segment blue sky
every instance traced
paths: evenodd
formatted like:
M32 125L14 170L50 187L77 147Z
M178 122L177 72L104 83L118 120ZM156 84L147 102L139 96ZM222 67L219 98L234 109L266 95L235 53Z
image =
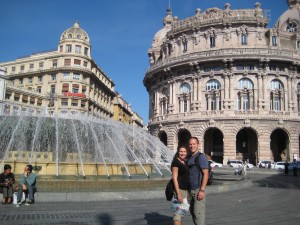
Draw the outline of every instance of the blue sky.
M76 20L88 34L91 40L92 50L92 58L115 83L115 90L119 92L132 107L144 120L145 125L148 121L148 94L142 82L146 71L149 66L147 51L151 46L152 40L156 32L163 27L162 20L166 14L169 0L0 0L0 62L10 61L22 56L36 52L56 49L62 32L72 26ZM194 15L196 8L206 9L213 7L224 8L225 3L229 2L232 9L253 8L257 0L171 0L171 5L173 16L177 16L181 19ZM270 17L269 28L273 26L279 16L288 8L286 0L261 0L262 8L268 10Z

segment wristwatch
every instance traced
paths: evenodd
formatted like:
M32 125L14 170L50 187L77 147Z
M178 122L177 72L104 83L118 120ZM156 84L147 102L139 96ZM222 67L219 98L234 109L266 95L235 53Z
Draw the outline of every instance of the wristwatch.
M205 192L205 190L201 190L200 188L199 192Z

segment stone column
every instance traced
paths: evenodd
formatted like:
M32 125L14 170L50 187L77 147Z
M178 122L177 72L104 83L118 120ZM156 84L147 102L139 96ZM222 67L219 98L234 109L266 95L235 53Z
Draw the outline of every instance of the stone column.
M255 101L255 106L257 103L257 109L260 110L262 109L262 103L263 95L262 91L263 93L262 84L262 77L260 73L259 75L258 73L257 78L258 89L257 94L258 92L257 96L258 102L256 103Z
M192 101L197 101L197 78L194 77L193 80L193 94Z
M233 110L234 110L234 89L233 78L233 74L230 74L229 77L229 92L230 106L231 106L230 109Z
M289 97L288 90L284 90L284 99L281 100L284 102L284 109L281 110L284 111L289 111L289 106L288 101L289 103L288 95Z
M198 83L197 87L198 85L197 90L198 88L197 93L197 101L201 102L202 100L202 79L199 75L198 79Z
M22 103L23 98L23 94L20 94L19 102Z
M11 101L14 101L15 93L13 91L10 98Z

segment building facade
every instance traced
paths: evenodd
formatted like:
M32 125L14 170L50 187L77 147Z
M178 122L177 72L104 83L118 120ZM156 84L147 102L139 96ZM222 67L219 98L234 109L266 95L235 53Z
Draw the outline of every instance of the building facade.
M94 61L91 56L91 50L90 39L87 33L79 26L78 22L75 22L74 26L68 29L62 33L57 49L47 52L37 53L24 57L19 58L14 61L0 63L0 67L4 68L6 72L4 77L5 79L5 99L1 100L8 103L4 109L10 111L26 107L35 108L37 112L46 107L50 113L70 113L74 114L81 113L87 113L102 118L111 118L113 113L114 83Z
M288 160L299 157L300 121L300 14L300 0L288 0L287 10L281 15L273 28L267 28L268 21L260 3L256 3L253 9L242 9L232 10L230 4L226 3L224 9L210 8L203 11L197 9L195 15L181 20L173 16L170 7L167 11L167 16L163 19L164 27L154 35L152 46L148 51L150 66L144 77L144 84L149 94L149 130L153 135L157 136L168 146L175 151L178 143L186 143L190 136L198 136L203 151L213 159L224 164L230 159L242 159L254 164L263 159L271 159L275 161Z
M129 124L138 126L142 128L144 127L142 118L135 112L132 109L131 104L128 104L125 99L121 95L116 92L116 95L113 100L113 113L114 111L113 119L117 121Z

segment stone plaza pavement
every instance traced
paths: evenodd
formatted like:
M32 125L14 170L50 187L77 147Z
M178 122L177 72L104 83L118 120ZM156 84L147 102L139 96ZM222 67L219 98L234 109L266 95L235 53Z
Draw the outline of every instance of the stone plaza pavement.
M287 225L300 224L300 176L285 175L281 173L270 173L257 169L257 172L249 172L247 176L246 183L251 184L244 187L234 188L237 181L232 181L233 190L214 189L220 191L208 191L214 187L209 185L208 189L206 211L206 225L224 225L228 224L245 225L268 225L272 224L279 225ZM156 190L161 194L142 200L144 196L139 192L135 192L135 196L140 197L133 200L118 200L114 198L110 201L84 201L80 202L72 201L44 201L40 202L36 199L36 204L29 206L22 205L18 208L14 205L0 205L0 225L43 225L71 224L90 225L169 225L173 224L170 203L163 198L163 190ZM190 215L186 215L182 224L193 225L192 220Z

